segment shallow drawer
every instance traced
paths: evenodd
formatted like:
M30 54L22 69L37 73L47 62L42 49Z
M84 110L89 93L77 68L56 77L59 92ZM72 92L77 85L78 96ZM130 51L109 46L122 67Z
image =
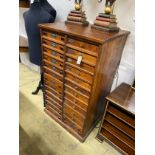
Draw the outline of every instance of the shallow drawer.
M98 54L98 46L96 45L94 45L91 43L86 42L71 38L68 38L68 43L75 46L83 49L88 50L97 54Z
M68 48L66 54L68 56L75 59L77 61L79 56L82 56L82 62L92 66L95 66L96 64L96 57L94 57L92 56L81 52L70 48Z
M85 90L81 88L77 85L75 83L71 83L73 82L71 81L66 80L65 83L65 85L67 85L78 91L78 92L84 96L85 96L85 98L89 99L90 95L90 93Z
M74 96L74 97L79 99L86 103L90 102L89 101L89 97L86 96L75 89L71 86L65 84L65 91L66 91Z
M110 131L107 130L103 128L101 130L101 134L102 134L104 138L111 142L113 145L119 148L120 148L121 151L123 151L123 154L134 155L135 155L135 151L129 147L129 146L125 144L116 137L111 134Z
M60 80L56 79L49 75L45 73L44 74L44 81L47 81L54 85L58 85L61 89L63 85L63 84Z
M62 100L63 96L62 95L62 90L61 93L58 91L46 85L45 86L45 90L49 91L49 92Z
M85 111L87 111L88 104L84 102L81 100L80 100L72 95L72 94L65 91L65 96L64 97L66 100L71 102L76 105L80 107Z
M63 72L64 74L63 69L58 68L58 67L51 64L45 63L43 67L45 70L56 72L61 76L63 76Z
M61 97L63 96L59 96L45 89L45 96L47 96L52 99L56 102L58 103L62 103L63 98Z
M86 112L86 110L85 110L79 106L79 105L72 102L66 99L64 100L64 104L65 104L71 107L76 111L77 111L82 115L83 115L85 118L87 113Z
M80 114L79 116L79 113L72 109L66 104L64 104L63 109L63 114L67 116L74 122L78 124L82 127L83 127L85 118L83 116L82 118Z
M47 98L46 103L46 105L50 106L51 108L55 110L61 115L62 115L62 106L55 102L50 100Z
M70 127L79 134L81 135L83 131L81 126L80 126L71 120L71 119L64 115L63 117L64 123Z
M94 67L93 67L82 62L79 66L79 64L77 64L77 60L73 58L71 58L67 56L66 61L66 62L76 66L79 68L81 68L85 70L87 71L85 72L91 72L89 73L93 75L95 70Z
M68 79L72 81L78 85L76 86L78 86L83 89L89 92L91 92L91 85L85 82L84 82L78 78L74 76L70 75L72 74L66 73L65 75L65 79Z
M114 105L115 104L109 103L107 110L107 112L119 119L125 123L129 125L134 128L135 128L135 117L129 113L119 107Z
M46 105L46 109L52 113L53 115L59 119L62 119L62 114L61 114L58 112L53 108L48 105Z
M46 80L44 80L44 86L47 86L53 89L59 93L59 94L63 94L63 85L59 83L54 83L50 81Z
M54 81L58 81L63 82L63 76L60 74L56 72L52 71L49 70L44 68L44 74L46 74L46 75L51 77L51 78L55 80L52 80L52 81L56 80Z
M57 40L62 41L64 42L65 38L65 36L56 32L52 31L54 32L50 31L52 32L48 31L43 31L42 34L44 36L48 36L46 37L52 38Z
M125 123L118 119L112 115L108 113L107 113L105 117L105 120L114 126L125 134L127 135L133 139L135 139L135 130L131 127Z
M68 65L66 65L65 70L66 71L75 76L79 78L85 82L92 84L93 80L93 76L89 74L75 68Z
M56 100L52 98L47 94L45 92L45 100L47 103L47 100L50 105L51 103L62 109L62 102Z
M64 46L55 42L43 39L42 42L44 44L52 47L59 50L64 51Z
M64 55L54 50L52 50L47 48L43 48L43 52L46 53L51 54L49 55L59 58L57 59L62 59L64 62Z
M54 64L50 61L45 59L43 59L43 65L42 66L48 67L50 69L52 68L53 70L59 69L59 71L62 71L63 72L63 67L59 65L56 64ZM55 68L52 68L52 67L55 67ZM57 68L55 69L55 68Z
M50 57L46 55L43 55L43 62L46 62L51 63L51 64L60 68L63 68L64 66L63 62L55 59L55 58Z

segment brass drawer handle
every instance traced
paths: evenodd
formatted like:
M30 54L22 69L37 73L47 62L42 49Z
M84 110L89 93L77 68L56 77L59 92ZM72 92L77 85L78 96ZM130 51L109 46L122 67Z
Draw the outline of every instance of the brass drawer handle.
M64 41L66 39L63 37L61 37L61 40Z
M54 47L58 46L57 45L57 44L53 42L50 44Z
M75 124L71 122L70 125L73 129L75 125Z
M50 35L54 38L58 37L56 36L58 35L53 33Z
M63 74L63 71L60 71L60 74Z
M54 66L51 68L54 70L56 70L56 67Z
M56 60L54 59L51 60L53 61L51 62L56 63Z
M78 133L81 134L81 129L78 129Z
M84 45L85 44L80 43L80 47L82 47L83 49Z
M60 64L61 67L63 67L63 64Z
M52 55L56 55L57 54L56 51L52 51Z
M64 56L61 55L60 58L63 59L64 59Z
M69 39L68 42L72 43L76 40L73 39Z
M68 63L69 62L72 62L72 59L71 58L67 58Z

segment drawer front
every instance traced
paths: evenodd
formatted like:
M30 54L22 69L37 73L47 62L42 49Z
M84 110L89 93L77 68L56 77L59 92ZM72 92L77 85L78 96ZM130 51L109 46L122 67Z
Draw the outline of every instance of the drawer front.
M63 109L63 113L65 116L69 116L67 117L69 118L74 122L80 126L83 127L84 123L84 119L85 120L79 113L75 111L70 107L66 104L64 104Z
M55 58L50 57L46 55L43 55L43 61L44 63L48 63L49 65L49 63L59 68L63 68L64 66L63 62L55 59Z
M43 67L45 70L52 71L58 73L58 75L63 76L63 72L64 73L62 68L61 70L59 66L59 69L58 67L51 64L46 63L45 62Z
M52 31L54 32L50 31L52 32L47 31L43 31L42 34L42 36L44 36L55 39L61 41L63 41L64 43L65 37L65 36L56 32Z
M135 130L131 127L123 122L112 115L108 113L107 113L105 117L105 120L111 124L115 127L117 128L124 133L133 139L135 139Z
M57 50L52 50L47 48L43 48L43 52L46 53L50 54L50 55L59 59L63 59L61 60L64 61L64 55L63 54L56 51Z
M58 50L61 50L63 53L64 49L64 46L53 41L49 41L49 40L42 39L42 43L46 45L50 46Z
M51 92L45 89L45 96L47 96L52 100L53 100L58 103L62 103L62 99L63 99L61 95L55 95L55 93L51 93Z
M85 42L71 38L68 38L68 43L77 47L84 49L89 50L93 52L98 53L98 46L97 45L93 45L93 44Z
M75 75L75 76L80 78L82 80L88 83L92 84L93 80L93 76L89 74L75 68L68 65L66 65L65 70L65 71L70 72Z
M59 118L57 119L62 119L62 115L61 112L56 111L55 108L52 107L47 104L46 105L46 109L52 113L54 116L55 114L55 117Z
M65 91L65 93L64 100L65 98L68 102L69 101L78 106L82 108L80 109L84 109L82 110L87 111L88 104L84 102L81 100L80 100L72 95L72 94Z
M72 81L77 84L80 88L82 88L87 91L90 92L91 92L91 85L85 82L84 82L78 78L73 76L74 75L72 75L68 73L65 74L65 79L68 79Z
M91 73L89 74L94 74L95 69L93 69L95 68L82 62L81 62L80 66L78 63L77 65L77 59L72 58L67 56L66 58L66 62L70 64L78 67L78 68L82 68L82 69L86 70L87 73L87 71Z
M48 104L45 104L51 107L51 108L55 110L61 115L62 115L62 106L58 103L56 103L56 102L52 100L47 97L46 102Z
M50 87L45 85L45 91L48 91L49 92L60 99L61 101L63 97L61 93L60 93L56 90Z
M59 98L59 100L53 97L52 98L50 94L52 93L50 93L45 90L45 99L48 105L49 104L54 104L56 107L61 108L62 111L62 102Z
M49 81L45 79L44 80L44 86L47 86L51 88L56 90L56 91L60 93L58 94L62 94L63 89L63 85L59 83L54 83Z
M47 80L48 84L51 83L51 85L55 85L59 87L59 88L63 88L63 83L57 79L54 78L45 73L44 74L44 81L46 82Z
M70 81L66 80L65 81L65 85L67 85L71 87L76 90L86 98L89 99L90 95L90 93L83 89L79 87L75 84Z
M62 75L60 76L61 75L56 72L53 72L46 69L44 69L44 73L46 77L47 76L51 77L51 81L53 82L58 81L59 83L59 80L62 84L63 80L63 76Z
M79 134L82 135L83 134L83 130L82 127L77 124L71 120L71 119L64 115L63 117L64 123L70 127Z
M73 50L75 49L68 48L66 52L66 55L70 57L75 59L77 61L79 56L82 56L82 62L87 64L90 65L95 66L96 64L96 57L94 57L90 55L83 53L79 51Z
M78 99L83 101L84 102L88 104L89 100L89 97L86 96L75 89L70 86L65 84L65 91L66 91L71 94L76 98L78 98Z
M134 128L135 126L135 117L119 107L118 107L112 103L110 101L108 108L107 107L107 112L119 119L123 122L129 125Z
M64 104L69 106L73 108L74 110L78 112L85 117L86 117L86 110L85 110L82 108L77 104L74 104L76 103L69 101L71 100L65 99L64 102Z

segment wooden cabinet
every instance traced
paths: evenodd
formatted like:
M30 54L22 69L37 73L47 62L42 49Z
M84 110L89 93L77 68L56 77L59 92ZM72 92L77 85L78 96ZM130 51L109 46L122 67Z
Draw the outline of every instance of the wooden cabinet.
M98 140L102 142L104 139L111 143L114 146L120 150L123 154L134 155L135 153L135 90L130 85L123 83L120 86L109 95L107 97L107 102L106 107L102 121L100 127L97 137Z
M42 41L43 61L42 66L44 77L44 92L45 112L50 115L53 119L66 129L73 135L81 141L84 141L90 132L96 125L104 111L105 101L105 97L110 91L114 76L119 65L123 49L129 32L121 30L119 33L110 33L94 30L90 26L84 27L77 25L67 25L61 21L56 23L48 24L40 24L41 37Z

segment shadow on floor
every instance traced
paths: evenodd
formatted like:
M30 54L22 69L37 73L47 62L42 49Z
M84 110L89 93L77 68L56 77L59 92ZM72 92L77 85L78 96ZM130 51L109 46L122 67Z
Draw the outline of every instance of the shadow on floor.
M36 117L40 120L41 115L40 111L38 111L36 107L31 103L29 99L24 96L20 91L19 95L20 103L19 109L20 107L20 120L22 124L19 125L19 155L59 155L47 147L42 138L44 138L45 137L41 137L38 133L33 130L34 125L39 125L39 123L37 119L34 117ZM23 121L25 122L24 126L27 125L31 130L31 135L24 129L22 125L23 125ZM34 113L35 113L35 115L31 115ZM42 131L41 127L40 130ZM45 124L40 124L43 125ZM39 129L38 130L39 132ZM44 150L46 151L43 151Z
M19 138L20 136L19 141L19 149L20 147L19 152L19 154L22 155L43 155L43 154L37 146L36 144L39 139L40 138L36 138L38 137L31 139L33 138L30 138L26 132L25 132L21 126L19 126Z

